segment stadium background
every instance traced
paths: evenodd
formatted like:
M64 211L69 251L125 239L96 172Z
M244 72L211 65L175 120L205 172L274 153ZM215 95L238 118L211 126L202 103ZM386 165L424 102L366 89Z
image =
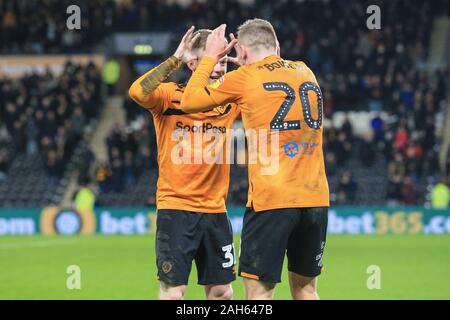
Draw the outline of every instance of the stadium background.
M393 1L288 0L272 2L255 0L211 1L112 0L70 1L0 0L0 271L0 298L37 299L122 298L155 299L157 295L154 260L155 193L157 174L155 133L151 116L128 98L126 92L132 81L171 54L187 27L212 28L224 22L232 32L247 18L262 17L272 22L277 32L283 58L305 61L316 74L325 98L325 154L332 198L327 249L324 259L325 269L318 291L324 299L365 299L450 298L450 210L445 199L450 169L449 59L450 55L450 4L449 0L429 1ZM227 204L238 244L247 190L247 173L245 167L236 165L231 167L231 180ZM68 265L79 265L82 272L82 290L67 290ZM366 25L368 5L381 7L381 30L369 30ZM68 30L66 22L70 14L65 11L71 4L81 7L81 30ZM379 265L382 276L382 289L367 289L367 267ZM186 293L189 299L204 298L201 288L195 285ZM276 294L276 298L290 298L285 277ZM97 201L94 210L80 208L93 192ZM184 68L172 76L170 80L184 82L190 73ZM243 297L242 284L239 278L234 285L237 299ZM195 284L195 271L190 282Z

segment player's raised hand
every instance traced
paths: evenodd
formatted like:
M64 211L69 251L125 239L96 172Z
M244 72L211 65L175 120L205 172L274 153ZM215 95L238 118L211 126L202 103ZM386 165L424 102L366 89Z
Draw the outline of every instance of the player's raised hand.
M225 36L226 25L222 23L218 28L214 29L210 35L209 35L206 43L204 55L211 57L218 60L228 54L233 49L237 42L237 39L232 39L228 45L224 42Z
M194 58L196 58L192 55L191 48L193 43L199 35L193 36L193 35L195 28L194 26L191 26L187 31L183 37L179 45L174 54L174 56L180 60L184 63L186 63Z
M238 66L241 66L242 65L238 57L228 57L228 61ZM235 37L233 33L230 33L230 37L231 41L235 41L235 43L237 43L237 39L236 41Z

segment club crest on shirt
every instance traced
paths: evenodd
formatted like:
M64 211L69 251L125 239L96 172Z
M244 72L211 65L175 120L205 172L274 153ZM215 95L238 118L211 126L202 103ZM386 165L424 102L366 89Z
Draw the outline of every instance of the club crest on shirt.
M223 78L219 79L213 82L210 86L210 87L214 88L214 89L219 87L222 83L223 81L220 80Z
M172 263L168 261L164 261L162 265L162 270L165 274L169 273L172 269Z

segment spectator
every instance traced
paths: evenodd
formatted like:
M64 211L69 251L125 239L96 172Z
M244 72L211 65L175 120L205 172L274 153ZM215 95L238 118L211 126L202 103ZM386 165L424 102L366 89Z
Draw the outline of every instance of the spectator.
M39 131L39 130L36 125L34 120L33 119L27 123L26 130L26 134L27 146L26 151L27 149L27 154L31 156L35 155L38 151L38 147L37 138Z
M371 127L373 131L374 135L374 139L376 143L381 142L379 141L383 140L383 133L384 123L379 113L371 120Z
M96 196L91 186L89 186L87 182L83 182L79 190L76 194L75 199L75 209L80 212L89 211L93 212L95 206Z
M337 201L339 204L352 203L355 201L357 189L357 185L353 178L351 173L350 171L346 171L341 177L339 183L337 194Z
M348 114L346 114L345 117L345 119L342 125L341 131L346 134L345 135L348 142L349 141L351 144L353 141L353 127L348 116Z
M404 125L405 124L400 124L400 125L395 134L394 143L394 145L395 151L400 152L404 152L408 143L409 135Z
M372 167L375 161L376 153L376 149L374 145L373 136L370 132L363 137L362 143L361 141L360 156L361 162L367 167Z
M51 185L56 185L57 182L62 175L62 165L60 159L57 154L55 150L51 150L47 153L46 162L46 169L49 179L50 186Z
M4 147L0 147L0 182L6 180L7 174L7 169L8 171L10 161L8 152L6 148Z
M121 192L124 190L125 184L124 169L123 162L118 155L114 155L112 159L111 166L111 172L112 172L110 180L112 189L115 192Z
M431 196L432 202L432 208L435 209L447 209L449 208L450 200L450 188L447 186L445 178L441 178L439 182L433 187Z
M336 157L334 153L332 152L326 152L325 155L325 157L326 171L329 176L334 176L337 172L338 167L336 161Z
M417 193L415 185L413 181L410 177L404 177L404 178L401 191L403 204L411 206L416 206L418 201L417 197Z
M124 167L125 183L128 186L132 185L135 183L136 177L135 179L136 169L134 163L133 156L132 152L128 150L125 153Z
M111 95L115 93L115 87L117 82L118 82L120 75L120 66L119 62L115 59L109 59L106 63L103 70L103 79L108 89L108 94Z
M400 203L402 199L402 177L399 175L393 175L388 181L387 196L387 200L388 206L398 206Z
M108 180L111 176L111 172L104 162L101 162L97 168L96 173L96 180L99 186L101 192L106 193L110 191Z
M80 185L83 181L84 182L92 181L95 175L93 166L95 161L95 157L94 153L89 149L91 148L84 148L81 154L80 159L81 160L76 163L76 169L78 173L78 182Z
M78 106L77 106L74 111L71 119L73 124L74 132L75 135L77 139L83 138L82 137L83 132L86 122L86 118L84 114L83 115L83 111L82 107Z
M388 177L391 178L397 176L403 177L406 173L406 169L403 155L400 153L396 153L394 156L394 160L389 163L388 168Z

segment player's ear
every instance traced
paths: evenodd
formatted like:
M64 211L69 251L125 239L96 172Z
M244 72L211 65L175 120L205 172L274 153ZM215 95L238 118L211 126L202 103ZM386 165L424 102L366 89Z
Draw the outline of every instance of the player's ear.
M198 63L196 59L194 59L187 62L187 66L193 73L196 70Z
M247 47L244 45L241 46L242 58L245 62L246 61L248 57L248 51L249 51Z

